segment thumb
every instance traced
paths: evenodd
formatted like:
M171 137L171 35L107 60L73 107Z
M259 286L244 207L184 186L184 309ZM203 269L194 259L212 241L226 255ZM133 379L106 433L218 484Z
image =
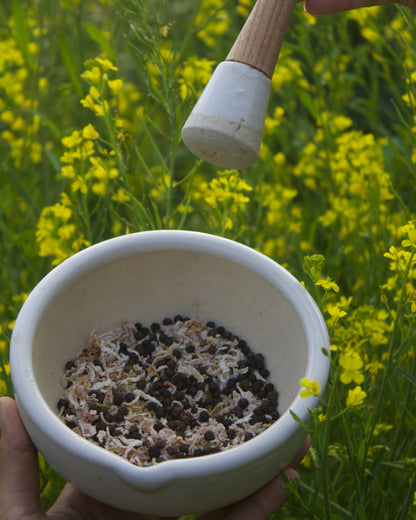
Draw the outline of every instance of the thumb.
M16 404L11 398L4 397L0 399L0 426L1 430L0 439L0 519L5 520L12 520L23 517L40 518L44 513L40 500L40 490L38 460L36 450L27 434L19 416Z

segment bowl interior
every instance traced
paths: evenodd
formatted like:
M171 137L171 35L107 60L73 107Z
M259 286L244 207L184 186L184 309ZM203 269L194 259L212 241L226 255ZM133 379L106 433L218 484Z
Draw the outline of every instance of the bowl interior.
M136 252L91 270L73 283L64 291L57 291L53 301L48 302L48 310L42 315L34 339L33 352L33 367L35 378L40 390L50 408L56 413L56 401L63 391L60 382L66 361L84 348L93 329L103 332L119 326L122 321L149 323L180 314L193 318L212 320L246 340L253 351L264 353L271 377L279 392L279 412L284 412L299 392L299 379L304 376L307 364L308 350L304 329L300 319L288 298L271 282L239 263L210 254L172 249L145 253ZM282 270L280 276L290 278L292 284L297 282Z

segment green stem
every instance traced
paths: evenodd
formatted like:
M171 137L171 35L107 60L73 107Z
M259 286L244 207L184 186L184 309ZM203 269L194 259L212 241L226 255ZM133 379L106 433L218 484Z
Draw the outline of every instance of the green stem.
M406 293L406 285L415 252L412 251L407 264L403 279L399 300L397 306L396 315L390 340L388 356L382 382L378 393L374 412L371 417L369 430L366 437L361 470L361 481L364 481L365 475L366 463L376 424L379 420L379 417L382 404L385 397L385 392L390 375L393 362L396 340L398 333L401 311Z
M327 410L327 419L324 426L323 433L323 437L321 449L321 454L322 458L320 471L323 488L323 493L325 513L325 517L329 520L331 519L331 506L332 502L330 496L329 472L328 463L329 442L330 436L330 424L335 404L337 400L337 385L339 378L339 370L338 367L335 371L331 385L331 389L329 395Z

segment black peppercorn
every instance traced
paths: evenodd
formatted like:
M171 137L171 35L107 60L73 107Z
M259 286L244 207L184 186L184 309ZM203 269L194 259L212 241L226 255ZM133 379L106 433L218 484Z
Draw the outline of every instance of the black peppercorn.
M126 406L120 406L118 409L118 413L124 416L128 415L129 410L128 409Z
M201 456L205 455L205 450L201 448L195 448L193 452L193 456Z
M143 380L138 380L136 384L136 388L140 390L144 390L144 389L146 386L146 382Z
M184 410L188 410L191 406L188 400L187 399L183 399L182 401L181 399L181 403L184 409Z
M124 418L124 415L121 413L117 412L113 417L113 421L118 424L122 422Z
M102 431L106 430L106 424L101 421L98 421L95 425L96 431Z
M231 419L227 418L223 418L221 421L221 422L224 426L224 427L228 429L233 423L233 421Z
M161 406L158 406L155 411L155 414L158 419L159 419L163 418L166 414L166 413L165 409Z
M134 393L130 392L127 392L124 397L124 401L128 403L132 402L133 401L135 397Z
M242 409L238 406L234 408L233 413L237 418L242 418L244 415L244 413Z
M175 403L169 411L170 415L174 418L176 419L180 417L183 410L183 408L179 403Z
M211 345L208 349L209 354L214 355L216 354L217 350L218 349L214 346L216 345Z
M164 426L162 422L158 421L153 425L153 427L156 432L159 432L162 428L163 430Z
M153 322L150 327L153 333L160 331L160 324L156 322Z
M117 393L113 394L113 403L117 406L121 405L123 401L123 395L120 393Z
M270 376L270 373L268 369L264 368L263 368L259 370L259 372L262 377L266 379L267 378Z
M59 411L61 408L65 408L69 405L69 401L66 399L61 398L61 399L58 400L57 407Z
M248 391L251 387L251 386L250 382L246 379L240 382L240 386L241 390L246 391Z
M204 435L204 439L207 441L211 441L215 439L215 435L213 431L211 430L207 430Z
M247 408L249 404L249 401L245 398L240 398L238 402L238 407L243 410Z
M104 420L108 423L114 422L113 421L113 417L111 413L110 412L106 412L103 414Z
M175 341L173 337L167 335L162 333L159 338L161 343L168 347L172 345L174 342Z
M207 422L209 420L210 416L208 412L204 410L199 414L199 416L198 417L201 422Z
M157 402L151 401L147 403L146 406L149 411L151 411L155 412L157 409L158 408L158 404L156 403Z
M129 361L134 364L138 363L139 359L139 356L134 352L130 352L128 353Z
M148 448L148 454L150 459L156 458L160 456L160 448L159 448L155 446L152 446Z
M126 343L122 342L120 342L119 347L119 352L126 355L128 354L127 347L128 349L128 345Z

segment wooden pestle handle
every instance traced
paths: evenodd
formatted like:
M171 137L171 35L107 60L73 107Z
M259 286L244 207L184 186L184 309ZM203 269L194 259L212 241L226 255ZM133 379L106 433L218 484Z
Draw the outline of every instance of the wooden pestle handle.
M238 36L225 61L235 61L247 64L262 71L270 78L272 77L286 32L296 1L297 0L257 0L257 1Z

